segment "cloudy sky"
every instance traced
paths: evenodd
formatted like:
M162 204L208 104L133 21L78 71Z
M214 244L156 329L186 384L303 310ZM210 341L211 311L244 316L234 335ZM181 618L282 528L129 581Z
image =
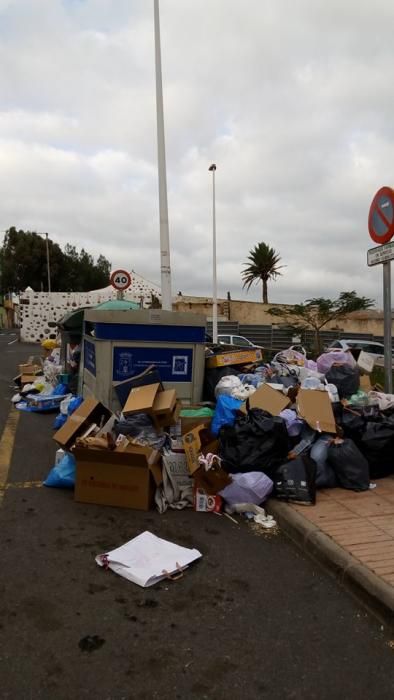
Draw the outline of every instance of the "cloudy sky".
M212 288L212 179L207 167L216 162L218 284L222 296L229 290L234 298L260 299L261 287L242 292L241 269L251 247L263 240L278 250L286 267L282 279L270 285L271 302L293 302L352 289L381 301L382 269L366 267L366 250L375 245L368 236L367 219L371 198L380 186L394 184L394 91L392 86L394 6L393 0L375 0L374 4L350 0L160 0L172 281L173 293L209 295ZM0 229L17 228L45 231L61 245L71 242L110 259L113 267L124 266L153 281L160 282L153 16L153 0L0 0Z

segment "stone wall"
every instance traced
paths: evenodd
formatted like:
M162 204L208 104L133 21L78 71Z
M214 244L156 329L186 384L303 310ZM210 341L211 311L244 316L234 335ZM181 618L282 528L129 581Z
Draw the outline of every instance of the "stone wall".
M41 342L44 338L56 338L56 323L66 314L81 307L93 306L112 299L116 299L117 293L111 286L105 289L88 292L74 293L56 292L49 294L45 292L35 292L31 290L27 290L20 295L19 318L21 331L20 338L22 342ZM138 303L142 302L145 307L150 303L152 293L159 298L161 297L160 288L132 272L132 286L124 293L124 298Z

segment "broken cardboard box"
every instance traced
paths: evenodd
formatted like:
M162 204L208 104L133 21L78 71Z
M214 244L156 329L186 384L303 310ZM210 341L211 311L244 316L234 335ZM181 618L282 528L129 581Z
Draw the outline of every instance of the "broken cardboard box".
M92 450L84 448L75 448L74 453L76 460L76 471L75 500L80 502L122 507L143 510L149 510L153 502L155 489L161 482L162 478L160 453L152 448L134 445L124 440L114 451L98 450Z

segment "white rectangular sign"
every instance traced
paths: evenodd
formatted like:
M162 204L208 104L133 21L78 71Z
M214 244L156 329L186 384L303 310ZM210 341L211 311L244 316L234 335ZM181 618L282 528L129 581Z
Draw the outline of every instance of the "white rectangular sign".
M394 258L394 242L391 242L384 244L368 250L367 253L367 262L368 266L372 266L393 260Z

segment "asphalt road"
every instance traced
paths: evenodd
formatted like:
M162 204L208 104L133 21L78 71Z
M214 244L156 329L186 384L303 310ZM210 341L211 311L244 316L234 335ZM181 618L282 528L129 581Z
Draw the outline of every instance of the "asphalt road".
M42 480L52 465L56 448L51 438L52 416L21 414L18 423L7 488L0 509L1 557L0 580L0 697L21 700L87 698L102 700L184 699L203 698L329 700L333 698L391 700L394 696L394 645L387 631L327 574L310 561L281 534L262 534L243 521L239 526L222 517L188 511L157 514L76 504L71 492L20 484ZM95 564L94 555L124 543L145 529L183 545L199 547L204 557L192 567L181 581L162 583L150 589L142 589ZM28 346L8 345L12 338L0 334L0 428L9 413L10 381L18 362L25 360L29 352Z

